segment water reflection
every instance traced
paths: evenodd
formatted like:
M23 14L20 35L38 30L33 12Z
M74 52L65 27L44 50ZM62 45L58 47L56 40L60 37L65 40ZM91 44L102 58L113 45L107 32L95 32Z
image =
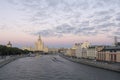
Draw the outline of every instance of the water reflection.
M46 56L32 57L22 58L10 63L5 66L1 68L0 69L0 80L119 80L120 78L120 74L115 72L104 70L87 66L84 65L71 62L62 58L57 55L44 55Z

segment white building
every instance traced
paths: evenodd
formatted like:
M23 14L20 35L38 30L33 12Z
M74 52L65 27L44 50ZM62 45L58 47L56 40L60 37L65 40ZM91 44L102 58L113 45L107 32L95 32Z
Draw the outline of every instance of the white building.
M90 43L88 42L83 42L83 44L82 42L78 48L77 48L75 52L75 56L78 58L87 58L87 49L90 45Z
M82 50L81 46L77 48L75 52L75 56L78 58L81 58L82 56Z
M80 46L81 46L82 43L75 43L72 48L72 49L76 49Z
M65 54L65 55L73 57L71 56L75 56L75 50L77 49L73 49L71 48L67 50Z
M87 51L87 58L90 59L96 59L96 52L97 54L96 46L92 46L88 48Z
M91 45L90 44L87 40L86 42L83 42L81 46L83 48L87 48Z

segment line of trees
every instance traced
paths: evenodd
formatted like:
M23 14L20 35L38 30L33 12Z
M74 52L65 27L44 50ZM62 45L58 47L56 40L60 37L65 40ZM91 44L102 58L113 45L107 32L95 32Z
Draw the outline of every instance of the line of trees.
M27 50L22 50L18 48L14 47L7 47L3 45L0 45L0 56L15 55L28 54L30 52Z

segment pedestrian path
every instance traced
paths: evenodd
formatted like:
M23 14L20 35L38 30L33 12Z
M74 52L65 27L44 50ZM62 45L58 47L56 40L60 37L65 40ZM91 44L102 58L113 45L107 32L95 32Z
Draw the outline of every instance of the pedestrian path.
M1 57L0 55L0 67L2 67L7 64L19 58L26 57L26 55L21 55L23 56L19 55L15 55L17 56L7 56Z
M100 68L113 71L120 72L120 63L114 64L116 63L113 63L109 64L111 63L100 62L86 59L81 59L69 57L64 55L60 55L60 56L65 58L71 61L76 62L82 64L88 65L94 67Z

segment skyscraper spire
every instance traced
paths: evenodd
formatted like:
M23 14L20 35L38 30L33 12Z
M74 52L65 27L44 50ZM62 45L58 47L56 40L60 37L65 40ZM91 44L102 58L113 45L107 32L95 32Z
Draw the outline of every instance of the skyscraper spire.
M41 37L39 33L39 39L37 40L41 40Z

